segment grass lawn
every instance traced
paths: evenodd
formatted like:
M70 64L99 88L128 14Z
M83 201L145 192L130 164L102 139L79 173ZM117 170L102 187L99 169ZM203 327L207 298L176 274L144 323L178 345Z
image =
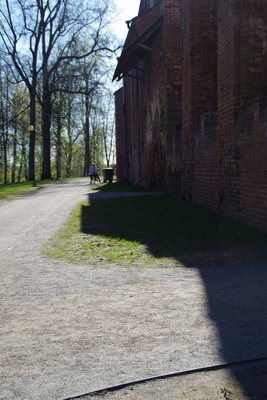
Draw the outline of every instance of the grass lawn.
M124 266L131 265L161 266L176 265L187 262L193 256L207 261L211 253L240 252L250 249L254 250L267 249L267 234L237 221L217 215L201 206L186 203L166 194L153 196L147 195L137 197L115 198L100 199L78 204L74 210L67 225L46 246L45 253L55 258L63 258L72 263L85 263L89 265L105 265L113 263ZM97 187L101 190L124 190L116 184L108 184ZM126 190L134 190L129 185Z
M33 182L30 182L26 181L26 182L11 184L0 184L0 201L5 199L11 196L20 195L24 193L29 192L36 190L40 182L37 182L37 186L33 186Z
M19 183L9 184L0 184L0 201L9 198L7 197L17 196L34 191L39 189L45 185L57 182L54 178L49 180L36 180L36 186L33 185L33 181L27 181Z

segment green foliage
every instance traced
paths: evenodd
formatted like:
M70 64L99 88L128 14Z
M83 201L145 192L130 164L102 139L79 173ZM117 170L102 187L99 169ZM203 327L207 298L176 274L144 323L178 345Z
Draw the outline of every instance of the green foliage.
M41 2L15 1L11 8L17 9L15 13L10 12L10 2L4 2L0 11L0 20L1 26L0 35L5 53L14 55L4 67L0 64L1 118L0 147L0 183L19 182L34 177L61 178L85 175L90 163L90 155L98 165L106 163L106 152L111 157L115 150L114 135L112 124L114 124L113 95L109 89L112 71L110 64L111 56L118 47L117 40L108 27L114 14L112 2L100 2L96 8L92 2L71 3L67 1L55 3L55 7L49 9ZM28 125L34 125L35 129L30 136L27 129ZM84 140L86 124L90 142ZM50 19L54 21L52 25L45 23ZM15 84L15 78L20 82ZM16 63L11 62L16 59Z
M220 388L221 393L223 394L226 399L228 395L232 393L227 389L225 388Z

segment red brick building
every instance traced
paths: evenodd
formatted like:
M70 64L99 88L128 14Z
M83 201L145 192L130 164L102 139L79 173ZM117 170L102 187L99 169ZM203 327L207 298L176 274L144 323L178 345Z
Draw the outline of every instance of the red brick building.
M149 188L166 191L187 200L201 204L221 213L242 219L249 223L267 229L267 4L266 0L141 0L138 16L128 22L129 31L113 79L123 79L123 86L116 94L117 173L119 180L131 180Z

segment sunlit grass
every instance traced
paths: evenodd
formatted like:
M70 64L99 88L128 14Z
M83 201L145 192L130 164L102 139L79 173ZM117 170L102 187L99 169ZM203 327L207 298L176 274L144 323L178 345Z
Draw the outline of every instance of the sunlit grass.
M68 223L61 232L52 239L46 249L46 254L58 258L62 258L72 263L84 263L90 265L103 265L114 264L126 266L135 265L157 266L181 264L186 257L202 252L260 248L267 248L267 234L237 221L220 216L202 207L184 202L167 195L161 195L153 196L146 195L139 197L118 198L93 200L90 204L82 203L76 206Z
M27 181L25 182L13 184L9 184L3 185L5 184L0 184L0 201L5 199L11 196L19 195L24 193L33 191L37 189L37 186L33 186L33 182L29 182Z
M53 183L58 181L54 179L50 179L46 180L36 180L35 185L34 185L33 181L25 181L20 183L8 184L0 184L0 201L8 198L14 196L18 196L35 191L46 185ZM71 179L76 179L74 178L68 178ZM67 180L69 179L64 179Z

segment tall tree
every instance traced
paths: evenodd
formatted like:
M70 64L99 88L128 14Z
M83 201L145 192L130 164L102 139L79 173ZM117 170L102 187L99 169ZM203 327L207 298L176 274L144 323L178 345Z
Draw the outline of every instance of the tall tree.
M114 158L115 138L115 115L114 104L112 100L112 96L111 92L107 92L109 93L105 97L105 101L102 107L101 111L103 122L103 141L105 158L107 167L109 167L111 162L112 158Z
M35 128L36 122L36 96L41 104L42 112L43 161L42 170L42 179L51 178L51 118L55 92L65 89L64 80L65 72L70 70L70 66L77 66L80 60L87 59L96 55L104 55L116 51L114 44L110 39L107 27L110 7L113 3L109 0L95 0L88 2L80 0L5 0L1 6L0 15L0 34L7 57L10 57L17 72L27 87L30 95L30 124ZM29 179L34 179L34 169L35 129L31 133L30 142ZM78 54L76 48L78 42L89 37L88 44L82 53ZM74 75L72 86L76 83L76 87L66 89L77 91L81 81L81 74ZM17 10L14 14L11 10Z
M1 65L0 72L0 118L1 124L0 122L1 156L1 165L3 169L3 181L5 184L8 183L9 157L10 135L12 115L13 110L10 98L12 94L12 88L8 79L8 75L9 71L8 68L3 68Z

